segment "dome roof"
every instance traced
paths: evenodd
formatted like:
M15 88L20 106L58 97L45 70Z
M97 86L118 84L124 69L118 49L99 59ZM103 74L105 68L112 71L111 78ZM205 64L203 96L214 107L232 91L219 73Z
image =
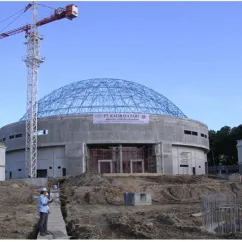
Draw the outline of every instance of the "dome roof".
M167 98L151 89L137 83L125 80L106 78L91 79L77 82L65 86L55 90L41 99L39 100L38 109L38 118L52 116L75 115L80 114L107 113L141 113L173 116L178 117L186 117L179 108L170 101ZM25 115L24 117L21 119L25 119Z

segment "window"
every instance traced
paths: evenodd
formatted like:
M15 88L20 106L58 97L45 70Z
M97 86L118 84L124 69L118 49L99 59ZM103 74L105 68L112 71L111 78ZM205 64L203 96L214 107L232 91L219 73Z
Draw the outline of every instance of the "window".
M61 166L58 166L58 169L61 169Z
M21 169L18 169L18 171L21 171Z
M201 166L198 167L201 168Z
M15 138L21 138L22 137L22 133L18 134L17 135L16 133Z
M207 138L207 135L206 135L202 133L201 132L201 137Z
M0 139L0 141L4 142L6 139L7 138L4 138Z
M49 169L52 169L52 167L49 167Z
M47 135L48 134L48 130L38 130L37 133L38 137L40 135Z
M184 130L184 134L192 135L191 134L192 132L188 130Z
M14 139L14 135L10 135L12 136L9 136L9 139Z
M180 167L189 167L189 165L180 165Z
M197 136L199 134L197 132L193 131L192 130L192 135Z

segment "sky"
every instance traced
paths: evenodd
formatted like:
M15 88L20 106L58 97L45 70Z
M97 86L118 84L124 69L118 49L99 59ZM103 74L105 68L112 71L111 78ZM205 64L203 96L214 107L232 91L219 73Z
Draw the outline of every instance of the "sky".
M75 2L79 9L79 17L71 21L65 19L48 24L39 28L39 34L43 35L44 39L41 44L41 55L46 58L45 62L41 65L39 77L39 99L58 88L74 82L91 78L110 77L133 81L153 89L165 96L180 108L189 118L198 120L208 125L209 129L217 130L226 125L233 127L242 124L242 2ZM22 59L26 54L25 33L20 33L13 36L0 40L0 62L1 66L0 87L0 127L13 122L17 122L25 113L26 101L27 69ZM10 22L8 21L1 23L1 21L25 7L29 2L0 2L0 31ZM5 30L7 31L31 23L31 10L28 11ZM39 19L49 16L53 10L47 7L39 6ZM71 2L38 2L53 8L64 7Z

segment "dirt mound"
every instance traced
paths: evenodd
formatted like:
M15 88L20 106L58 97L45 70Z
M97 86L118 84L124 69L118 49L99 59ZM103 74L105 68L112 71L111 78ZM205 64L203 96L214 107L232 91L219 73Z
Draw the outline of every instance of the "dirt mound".
M153 176L155 177L149 176L145 177L145 180L147 180L155 182L161 184L192 184L207 183L213 181L214 183L214 180L208 178L204 175L195 176L187 175L164 175L160 176Z
M220 184L215 183L213 184L206 184L188 185L187 184L183 185L176 185L170 186L161 190L162 195L164 196L157 196L158 200L179 201L183 202L181 201L199 202L202 196L206 194L216 193L220 192L224 192L233 194L233 192L230 184ZM242 191L242 186L241 189ZM156 190L158 189L153 189Z
M120 213L118 214L107 214L106 218L110 225L114 230L118 230L122 233L133 236L137 239L189 239L194 238L198 239L215 238L218 236L207 233L202 232L199 228L195 227L188 226L173 213L160 213L156 211L151 211L147 212L141 212L125 214Z
M37 202L34 198L36 188L31 186L26 183L22 181L9 180L0 182L0 205L0 239L26 239L32 234L38 219L37 212Z
M108 177L104 177L102 174L98 173L83 173L85 174L78 175L74 177L70 177L64 182L69 186L90 186L95 187L106 186L111 185L110 180Z
M26 182L17 180L8 180L6 181L0 181L0 187L3 187L10 186L18 188L21 187L29 187L29 186Z
M173 213L165 213L160 215L159 215L155 218L159 221L164 224L170 225L174 225L176 227L185 227L185 224Z
M65 193L68 199L80 204L113 204L118 205L123 204L124 199L122 195L126 192L146 192L151 194L153 202L158 203L164 203L171 202L176 203L188 201L191 202L200 202L201 197L205 194L209 194L217 192L224 192L234 194L240 194L242 190L242 186L234 183L214 181L203 176L196 177L190 176L177 176L178 180L177 182L175 177L167 176L163 178L159 177L147 177L141 178L133 177L119 178L111 177L113 178L104 177L99 174L84 174L73 178L67 179L64 184ZM179 180L180 184L177 184ZM190 181L196 181L193 183Z
M34 199L34 194L35 192L34 187L33 187L22 181L7 181L3 182L0 182L0 195L1 193L0 200L0 204L4 204L5 203L9 205L29 204L33 204L35 200Z
M144 220L140 220L134 216L133 216L129 214L124 214L126 215L119 213L121 214L109 214L105 217L109 223L111 227L111 228L120 230L121 232L135 236L136 239L152 239L154 234L156 234L156 229L153 223L152 222L148 222Z

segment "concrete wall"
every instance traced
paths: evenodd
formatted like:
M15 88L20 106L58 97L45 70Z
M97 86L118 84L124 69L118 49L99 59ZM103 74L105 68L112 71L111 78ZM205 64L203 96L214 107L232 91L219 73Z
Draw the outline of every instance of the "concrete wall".
M199 164L199 160L207 160L202 154L209 150L208 131L207 126L200 122L188 119L154 115L150 116L150 124L93 124L92 115L83 116L49 117L38 120L38 130L47 130L46 134L38 135L38 167L48 169L48 175L60 176L62 168L66 168L68 174L75 175L86 171L85 149L85 144L102 143L116 144L139 143L145 143L162 144L158 149L157 157L158 161L157 165L158 169L157 172L162 172L162 168L166 174L173 174L179 172L177 168L173 163L175 153L174 147L189 148L193 158ZM7 154L6 158L7 164L7 177L11 169L12 174L12 178L19 178L24 177L24 160L25 138L25 122L21 121L16 123L10 124L0 129L0 139L5 139L5 143L7 147ZM197 173L203 172L204 163L199 170L196 166ZM193 132L198 135L186 134L184 130ZM11 134L19 138L10 139ZM159 152L163 154L163 158L159 157ZM52 170L48 168L52 165ZM22 137L18 137L20 133Z
M205 162L207 162L207 156L203 149L196 149L189 147L184 147L174 146L172 147L173 159L173 173L178 174L187 174L192 175L193 173L197 175L205 174ZM189 166L187 167L183 166L185 165Z
M5 152L6 148L4 144L5 143L0 142L0 181L4 181L5 179Z

